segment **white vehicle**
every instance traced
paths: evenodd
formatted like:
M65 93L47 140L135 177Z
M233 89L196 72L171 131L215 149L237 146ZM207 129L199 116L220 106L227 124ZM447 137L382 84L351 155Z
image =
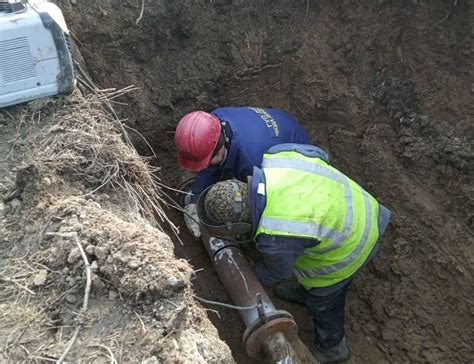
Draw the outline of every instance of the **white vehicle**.
M46 1L34 0L25 1L11 0L0 0L0 108L48 96L71 93L74 89L76 83L70 37L62 12L56 5Z

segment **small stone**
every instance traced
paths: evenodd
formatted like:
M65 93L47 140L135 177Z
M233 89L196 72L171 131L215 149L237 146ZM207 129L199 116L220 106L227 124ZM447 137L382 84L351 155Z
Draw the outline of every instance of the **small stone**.
M23 204L20 200L15 198L16 199L11 200L10 204L12 209L13 213L18 213L22 210Z
M110 290L109 293L109 298L110 300L114 300L118 298L118 293L116 291Z
M72 287L75 286L75 279L72 277L68 277L64 280L66 280L66 285L67 283L68 287Z
M100 260L105 260L107 256L107 250L105 248L101 247L95 247L94 252L96 257Z
M71 264L75 263L81 256L81 254L79 248L75 247L77 248L73 248L70 253L67 260L68 263Z
M3 212L5 207L4 203L2 202L0 202L0 212Z
M95 255L95 246L93 245L88 245L85 250L87 254L91 255Z
M168 285L173 286L173 287L177 285L178 283L178 281L176 277L172 276L167 279L167 281Z
M143 360L141 364L158 364L158 358L157 360L156 356L153 356L145 360Z
M65 298L68 303L72 304L77 302L77 298L76 295L72 294L67 294Z
M93 287L97 290L101 290L101 289L105 288L105 284L100 278L97 274L93 273L91 275L91 283Z
M35 225L33 224L35 223L28 223L30 224L25 224L24 229L24 231L28 234L33 234L37 229Z
M72 5L76 5L77 4L77 0L70 0L70 1Z
M138 260L134 259L128 262L127 266L132 269L136 269L140 266L140 262Z
M34 286L44 286L47 280L48 272L47 270L40 270L34 277L33 282Z
M73 225L78 223L79 221L77 215L73 215L69 218L68 223L69 225Z
M81 232L82 230L82 224L81 224L77 222L72 225L71 226L71 230L77 232Z
M48 186L51 185L52 182L50 178L46 177L43 178L43 183Z
M114 260L118 262L122 262L122 263L126 264L130 261L131 257L129 254L125 253L122 253L121 251L116 253L112 256L114 256Z
M98 270L98 265L97 261L93 261L90 266L92 272L97 272Z

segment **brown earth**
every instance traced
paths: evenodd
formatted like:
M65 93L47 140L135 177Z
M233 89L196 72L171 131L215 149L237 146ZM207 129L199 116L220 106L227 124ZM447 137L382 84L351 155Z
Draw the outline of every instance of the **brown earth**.
M143 18L139 19L140 5L137 1L99 3L84 1L65 9L89 70L98 84L119 87L133 84L141 89L127 97L130 107L120 108L121 115L144 135L159 154L155 162L163 168L162 178L173 185L179 181L173 149L173 129L184 112L230 105L277 106L295 115L310 133L314 142L328 151L334 165L360 182L394 213L379 255L352 287L347 305L348 321L347 327L355 362L466 362L474 358L471 340L473 333L473 251L472 216L473 138L474 92L472 34L474 5L468 1L425 2L421 1L243 1L169 1L145 2ZM205 298L225 300L225 295L211 268L204 250L188 239L184 246L176 245L176 254L190 260L196 268L205 268L194 282L195 289ZM211 317L221 336L230 346L237 361L247 362L238 339L243 326L234 312L223 312L220 319ZM309 343L311 332L304 310L277 302L279 306L296 314L304 340ZM143 154L148 151L136 138Z
M347 330L353 353L352 362L470 362L473 358L473 247L473 141L474 91L472 35L474 4L466 0L440 2L410 1L250 1L144 1L144 15L140 18L141 2L131 0L99 2L84 0L73 5L66 1L60 2L88 70L96 83L105 87L139 86L139 90L122 97L129 105L116 105L119 115L146 137L157 153L153 163L161 167L160 178L171 185L176 185L184 175L176 168L173 135L178 119L187 111L231 105L273 106L284 109L295 115L310 133L314 142L328 151L334 165L362 184L394 213L378 255L352 286L347 303ZM200 297L229 302L204 249L183 231L183 246L175 240L175 254L190 261L197 273L192 285ZM208 314L238 363L249 362L239 341L243 326L237 313L219 309L220 316ZM295 314L303 341L309 344L312 329L304 309L275 300L276 305ZM133 139L141 154L149 155L150 151L137 133ZM180 214L169 212L175 223L182 224Z
M2 130L0 140L2 148L0 222L0 363L34 363L54 362L60 358L73 334L79 328L79 335L66 358L68 362L102 363L107 362L141 362L149 364L179 360L190 362L232 362L230 350L220 339L204 312L194 301L191 283L194 269L184 260L175 258L171 240L146 210L153 204L155 213L161 213L159 188L152 183L151 170L138 154L122 140L123 129L101 106L97 96L84 97L78 92L67 98L37 100L26 105L19 105L0 115ZM146 199L148 207L140 202Z

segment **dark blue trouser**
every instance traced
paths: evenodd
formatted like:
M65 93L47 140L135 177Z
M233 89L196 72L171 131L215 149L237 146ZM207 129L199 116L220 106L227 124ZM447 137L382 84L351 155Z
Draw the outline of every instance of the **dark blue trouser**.
M348 288L352 280L350 280L341 288L333 292L326 295L317 295L310 292L306 295L304 303L308 311L314 322L315 342L316 347L321 350L328 350L341 342L345 334L344 326L345 316L345 302Z

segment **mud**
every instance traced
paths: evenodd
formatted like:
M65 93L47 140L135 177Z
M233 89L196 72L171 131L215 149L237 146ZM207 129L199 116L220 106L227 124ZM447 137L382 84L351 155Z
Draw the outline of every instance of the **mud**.
M472 33L474 6L466 0L444 2L406 1L249 1L144 1L144 13L140 18L141 2L132 0L99 2L85 0L76 3L60 2L86 66L95 82L104 87L136 86L140 88L122 99L129 105L116 105L119 115L148 139L157 154L152 160L161 170L158 175L167 184L176 185L184 175L176 167L173 140L174 127L184 113L199 109L206 110L225 105L273 106L284 109L296 116L310 134L313 141L328 152L334 165L360 183L394 213L377 257L353 284L347 301L347 330L353 353L352 362L470 362L474 356L472 344L473 246L473 141L474 91ZM184 246L175 240L175 254L190 261L197 273L192 285L198 295L208 299L229 302L202 246L183 231ZM248 362L239 341L243 326L236 312L219 310L220 317L207 313L239 363ZM312 329L304 309L276 301L276 305L295 314L303 341L310 343ZM133 139L142 155L151 155L150 150L137 133ZM179 214L169 212L176 223L183 224Z

